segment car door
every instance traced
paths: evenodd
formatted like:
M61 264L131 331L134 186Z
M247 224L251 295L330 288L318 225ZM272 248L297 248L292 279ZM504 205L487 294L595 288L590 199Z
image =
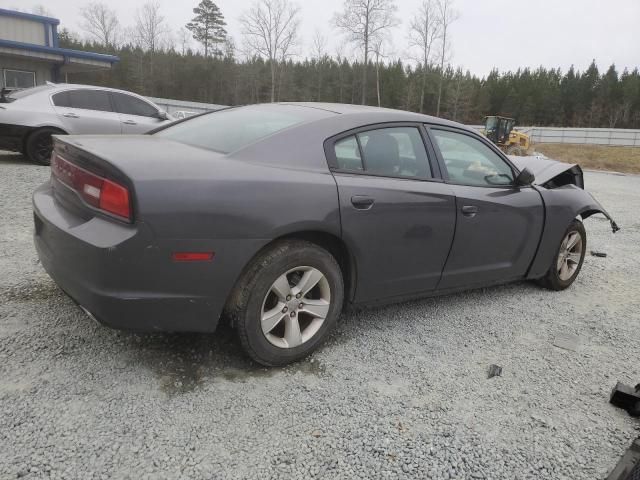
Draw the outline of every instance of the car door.
M450 188L441 180L437 164L427 152L422 126L410 124L387 124L348 132L325 142L325 149L338 189L343 237L356 256L357 282L354 301L362 302L413 294L434 290L438 283L453 239L455 224L455 201Z
M52 95L52 100L57 115L68 134L121 134L121 124L119 114L113 111L108 91L97 89L78 89L76 90L66 90Z
M119 92L112 92L112 96L115 108L120 115L123 134L143 134L162 125L167 121L160 118L158 109L154 106L146 101L134 96Z
M455 194L457 214L455 238L438 289L445 289L494 283L524 277L532 261L540 241L544 220L544 209L541 196L533 187L515 187L516 171L502 154L486 140L468 131L433 126L428 129L446 181Z

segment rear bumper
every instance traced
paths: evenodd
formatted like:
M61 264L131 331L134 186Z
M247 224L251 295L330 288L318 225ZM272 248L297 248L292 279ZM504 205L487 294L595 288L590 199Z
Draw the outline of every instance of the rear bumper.
M171 245L160 247L154 242L150 229L143 224L125 225L97 216L87 221L73 215L59 205L48 182L35 191L33 198L35 230L34 235L35 246L43 267L62 290L100 322L112 328L136 331L175 331L214 332L233 280L218 279L214 263L200 264L177 264L170 261ZM217 290L220 294L203 294ZM210 288L217 283L220 288Z

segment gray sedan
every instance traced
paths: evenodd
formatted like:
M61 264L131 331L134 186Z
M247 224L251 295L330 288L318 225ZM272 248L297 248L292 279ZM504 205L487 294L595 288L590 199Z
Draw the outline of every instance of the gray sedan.
M83 85L46 83L48 84L9 93L4 92L0 97L0 148L24 153L31 161L45 165L49 164L52 147L51 135L68 134L142 134L174 121L167 113L143 97L126 91L107 88Z
M459 124L419 114L366 107L328 104L277 104L232 108L192 118L143 136L57 136L51 162L52 178L34 193L35 242L42 264L52 277L89 315L112 327L131 330L212 332L222 317L231 322L245 351L260 364L276 366L299 360L317 348L327 336L345 306L384 303L527 279L557 291L568 288L578 276L585 256L587 239L582 220L598 212L608 217L615 232L618 226L584 188L581 167L533 158L510 159L479 134Z

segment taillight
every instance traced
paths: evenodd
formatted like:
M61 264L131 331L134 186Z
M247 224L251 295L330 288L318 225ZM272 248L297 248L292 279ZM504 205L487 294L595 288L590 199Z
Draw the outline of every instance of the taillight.
M52 174L59 180L73 189L83 198L86 203L93 207L129 221L131 220L131 205L129 192L127 188L111 180L105 179L66 160L54 152L51 161Z

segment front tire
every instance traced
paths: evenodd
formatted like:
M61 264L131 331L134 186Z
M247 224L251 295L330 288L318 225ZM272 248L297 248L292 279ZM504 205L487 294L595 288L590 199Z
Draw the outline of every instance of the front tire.
M33 162L40 165L46 166L50 165L50 161L53 148L53 142L52 135L63 133L58 130L53 128L41 128L31 133L26 140L25 153L28 159Z
M341 312L344 299L344 287L341 269L333 256L322 248L310 242L298 240L285 240L277 243L255 259L242 276L232 295L227 310L245 352L255 361L266 366L282 366L305 358L323 342L336 323Z
M521 146L517 145L511 145L507 150L507 155L518 156L525 156L525 151Z
M574 218L566 232L555 256L548 272L539 282L543 287L553 290L558 291L566 289L574 282L581 270L584 260L586 251L587 241L586 231L582 222Z

